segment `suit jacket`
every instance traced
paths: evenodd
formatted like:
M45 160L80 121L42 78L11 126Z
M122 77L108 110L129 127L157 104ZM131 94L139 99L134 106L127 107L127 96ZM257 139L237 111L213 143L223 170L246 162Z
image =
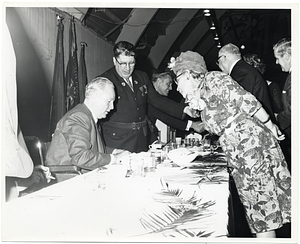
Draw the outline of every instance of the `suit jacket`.
M175 118L169 115L164 113L150 105L148 107L148 116L151 123L154 127L153 131L151 131L150 141L149 142L150 144L156 140L157 140L158 132L157 128L155 128L155 124L157 119L161 120L163 122L169 126L173 128L175 128L181 130L181 131L185 131L188 121Z
M282 92L278 83L276 82L272 82L268 85L269 87L271 102L274 113L278 113L277 114L283 111L282 94Z
M106 153L106 149L91 112L85 104L78 104L78 105L65 114L57 124L49 149L46 156L45 165L75 165L86 170L91 170L109 164L111 160L111 155Z
M282 93L283 112L282 110L282 112L278 114L277 118L280 129L282 129L289 138L290 140L291 138L291 71L287 77Z
M268 86L266 82L260 73L255 68L244 61L243 60L239 60L235 65L232 70L230 76L236 81L246 90L251 93L260 101L264 108L270 116L270 118L274 121L275 121L275 117L272 108L269 92Z
M102 121L104 139L106 144L108 147L124 149L134 152L144 151L148 150L147 135L143 129L147 130L147 126L139 130L133 130L119 126L115 126L110 122L119 122L124 123L141 122L146 119L148 104L174 117L179 118L183 118L183 110L186 105L177 103L158 94L149 80L147 74L141 71L134 70L132 77L134 91L132 91L123 78L119 76L114 67L112 68L100 76L106 77L114 83L116 94L115 105L114 110L111 111L106 119Z

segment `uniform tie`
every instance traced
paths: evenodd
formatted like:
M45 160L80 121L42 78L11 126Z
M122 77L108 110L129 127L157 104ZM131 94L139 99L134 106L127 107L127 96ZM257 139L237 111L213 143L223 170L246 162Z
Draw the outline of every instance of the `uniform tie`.
M133 88L133 86L129 78L125 78L125 80L128 85L131 89L133 91L134 91Z

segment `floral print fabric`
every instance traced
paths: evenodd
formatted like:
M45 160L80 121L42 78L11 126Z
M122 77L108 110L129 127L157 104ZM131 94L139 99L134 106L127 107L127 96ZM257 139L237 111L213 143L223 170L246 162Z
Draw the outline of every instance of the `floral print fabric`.
M262 106L252 94L246 91L236 82L229 76L222 72L214 71L206 74L205 78L197 91L194 91L194 95L206 102L206 105L201 113L202 120L205 122L209 131L220 136L220 143L228 159L228 166L232 168L232 175L236 185L241 201L244 205L249 226L253 233L258 233L272 230L280 228L283 223L291 222L291 175L287 168L287 165L278 142L271 132L259 121L251 116Z

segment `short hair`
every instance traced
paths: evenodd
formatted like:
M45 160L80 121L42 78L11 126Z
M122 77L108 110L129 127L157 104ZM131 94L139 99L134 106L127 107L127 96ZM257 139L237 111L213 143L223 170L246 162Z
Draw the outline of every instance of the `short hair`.
M126 41L121 41L116 44L115 44L113 52L114 52L114 57L119 57L119 55L124 54L126 56L131 56L135 57L136 55L136 50L133 44L130 43Z
M262 59L256 54L248 53L243 56L244 61L246 62L255 68L262 74L264 74L266 70L266 65Z
M233 54L238 56L242 56L241 55L239 48L235 45L231 43L225 45L220 49L220 53L226 53Z
M94 94L100 91L105 92L108 87L111 87L114 91L114 86L112 82L108 79L104 77L96 77L86 85L85 92L85 97L88 98L92 97Z
M154 73L152 76L152 83L158 82L157 81L158 79L162 79L169 78L172 80L173 80L172 75L171 76L170 72L165 72L161 73Z
M274 53L275 51L281 58L285 53L289 53L287 54L291 55L291 39L289 38L284 38L280 40L273 46Z

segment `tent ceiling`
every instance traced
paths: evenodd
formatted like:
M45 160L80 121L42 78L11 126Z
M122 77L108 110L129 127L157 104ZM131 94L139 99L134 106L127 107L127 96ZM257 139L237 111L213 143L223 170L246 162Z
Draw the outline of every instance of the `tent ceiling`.
M199 52L205 59L209 69L217 69L215 62L219 48L218 44L223 45L231 42L239 46L245 45L245 52L255 52L267 58L271 55L272 49L272 45L282 38L291 36L291 9L210 9L210 16L204 16L204 9L177 9L163 8L159 9L107 8L71 8L65 9L59 8L81 20L84 25L93 30L108 41L114 43L120 40L126 40L136 45L138 51L138 55L149 61L155 69L163 70L171 56L177 55L182 51L191 50ZM216 28L216 30L209 29L213 24ZM219 40L213 40L218 34Z

